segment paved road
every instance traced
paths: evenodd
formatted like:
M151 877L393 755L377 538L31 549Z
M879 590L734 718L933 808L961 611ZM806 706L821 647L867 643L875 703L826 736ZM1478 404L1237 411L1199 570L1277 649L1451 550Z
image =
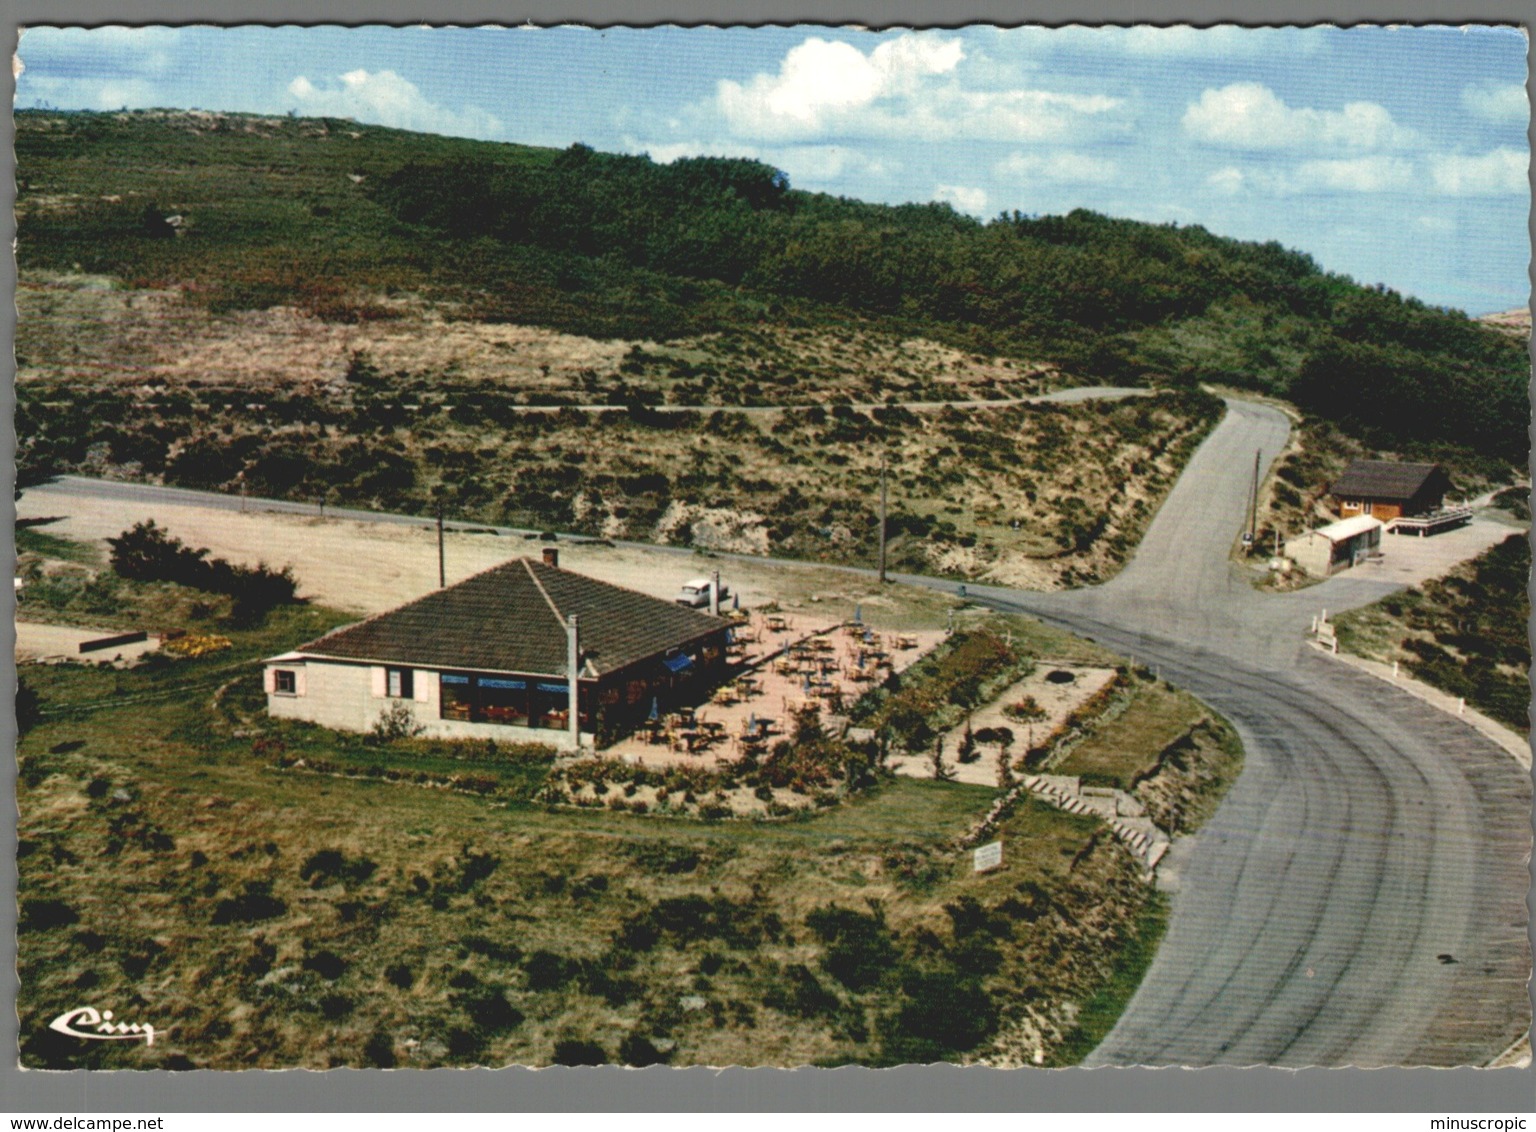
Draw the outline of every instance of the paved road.
M1393 588L1356 573L1284 597L1259 594L1236 573L1227 552L1244 522L1254 451L1272 459L1288 435L1284 417L1267 408L1231 401L1227 416L1198 450L1127 568L1103 587L1054 595L969 586L970 596L1001 609L1031 612L1133 656L1203 698L1234 723L1248 752L1244 773L1183 864L1168 935L1132 1004L1089 1064L1342 1066L1485 1064L1529 1027L1527 910L1530 780L1501 749L1459 722L1372 677L1338 665L1302 646L1303 629L1321 606L1336 611L1373 600ZM67 487L126 498L238 506L239 500L200 493L70 478ZM327 510L341 517L420 524L420 518ZM901 580L953 590L956 583L910 576ZM262 503L280 510L312 511L312 507Z
M1247 585L1227 559L1234 537L1242 529L1255 449L1272 459L1288 434L1284 416L1264 407L1230 401L1228 415L1196 454L1128 568L1102 588L1040 595L970 585L970 596L1001 609L1031 612L1136 657L1220 710L1237 727L1248 753L1244 773L1184 864L1167 937L1130 1007L1088 1064L1342 1066L1486 1064L1529 1026L1527 912L1530 780L1503 751L1468 727L1372 677L1334 663L1303 645L1303 633L1318 608L1340 610L1372 600L1394 587L1347 576L1293 595L1263 595Z

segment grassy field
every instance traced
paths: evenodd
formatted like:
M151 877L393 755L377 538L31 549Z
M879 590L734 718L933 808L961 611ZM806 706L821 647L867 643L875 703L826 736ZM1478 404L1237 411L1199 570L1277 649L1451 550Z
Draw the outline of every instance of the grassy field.
M1515 534L1444 576L1334 618L1341 649L1385 663L1399 662L1414 676L1466 701L1521 734L1529 733L1530 649L1528 640L1530 551L1527 534Z
M1213 813L1242 769L1242 749L1235 733L1225 721L1192 696L1157 680L1137 680L1125 709L1091 725L1085 738L1071 749L1065 759L1052 767L1053 773L1080 776L1084 785L1117 788L1138 797L1155 823L1171 835L1196 831Z
M1095 1023L1112 1019L1134 986L1135 951L1163 912L1128 854L1093 821L1026 802L1004 824L1005 866L978 876L957 841L990 805L994 791L944 782L886 779L830 808L787 821L707 821L542 806L531 801L552 766L552 751L510 745L381 743L264 721L255 660L322 630L341 615L290 605L246 629L210 616L194 630L226 634L231 647L195 659L160 661L125 670L59 664L22 669L41 711L19 747L22 1061L31 1067L221 1067L630 1063L795 1065L950 1060L1055 1064L1078 1055ZM45 1029L47 1020L87 999L156 1026L156 1044L73 1044ZM124 619L174 621L188 600L161 585L118 582L113 592ZM279 769L281 752L401 771L397 781ZM1065 647L1060 633L1017 622L1017 641Z
M1054 769L1063 774L1082 776L1088 785L1111 786L1129 792L1139 779L1153 771L1163 750L1185 734L1199 721L1209 717L1209 711L1193 697L1158 682L1138 683L1134 692L1131 710L1099 725Z

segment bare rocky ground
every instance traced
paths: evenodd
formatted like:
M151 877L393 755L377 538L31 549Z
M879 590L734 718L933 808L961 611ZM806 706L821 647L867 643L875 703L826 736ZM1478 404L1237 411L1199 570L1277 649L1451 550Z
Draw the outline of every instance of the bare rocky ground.
M1478 321L1520 338L1529 338L1532 328L1532 316L1529 308L1518 308L1510 310L1479 316Z
M122 502L73 493L57 485L28 492L17 505L20 518L60 517L44 530L101 546L137 521L151 518L190 545L209 548L213 556L248 565L293 566L303 596L321 604L366 615L387 610L438 587L436 527L369 523L267 512L242 513L192 505L159 502L129 510ZM881 628L902 629L941 618L954 599L922 590L888 586L883 594L866 576L825 567L727 561L696 554L626 546L558 542L562 566L670 601L683 581L716 569L749 608L775 602L782 608L836 621L851 616L859 604L865 619ZM519 537L449 532L445 536L446 577L450 584L517 556L538 556L547 543Z
M83 381L128 386L197 382L206 387L261 391L342 381L355 358L364 358L381 373L433 374L453 383L515 391L532 404L551 397L576 402L603 401L618 384L649 388L664 402L681 404L826 403L842 398L859 401L991 399L1032 394L1067 382L1055 367L973 355L923 338L902 338L855 328L834 331L773 327L679 339L663 344L645 340L597 339L524 325L470 320L453 303L430 303L412 294L369 294L358 299L381 317L355 322L329 321L290 306L215 315L176 289L129 289L107 276L28 271L17 289L19 381Z

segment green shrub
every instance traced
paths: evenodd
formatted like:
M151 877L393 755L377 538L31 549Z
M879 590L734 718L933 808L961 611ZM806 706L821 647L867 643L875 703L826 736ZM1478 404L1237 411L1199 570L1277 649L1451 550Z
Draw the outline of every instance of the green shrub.
M999 1019L995 1001L976 977L949 966L926 970L909 970L901 980L902 1004L880 1020L881 1058L888 1064L946 1062L973 1049L995 1031Z
M882 911L876 905L868 915L831 905L811 911L806 920L807 925L827 947L821 961L822 968L845 987L858 993L879 984L899 956Z
M593 1066L608 1064L607 1053L599 1043L580 1039L565 1039L556 1042L553 1053L553 1064L568 1066Z

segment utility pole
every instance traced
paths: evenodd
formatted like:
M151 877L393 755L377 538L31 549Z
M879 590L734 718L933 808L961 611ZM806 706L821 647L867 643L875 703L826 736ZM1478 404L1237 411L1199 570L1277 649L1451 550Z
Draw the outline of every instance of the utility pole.
M1261 450L1257 450L1255 456L1251 499L1249 533L1250 537L1249 541L1252 546L1256 536L1256 521L1257 499L1259 487L1259 474L1261 454Z
M878 543L878 580L882 585L887 581L886 572L887 479L886 458L882 452L880 468L879 522Z
M443 504L439 498L436 508L436 519L439 566L439 585L442 589L446 586L445 563Z
M568 726L572 749L579 751L581 746L579 703L580 648L579 641L578 616L572 612L568 619L568 707L569 711Z

